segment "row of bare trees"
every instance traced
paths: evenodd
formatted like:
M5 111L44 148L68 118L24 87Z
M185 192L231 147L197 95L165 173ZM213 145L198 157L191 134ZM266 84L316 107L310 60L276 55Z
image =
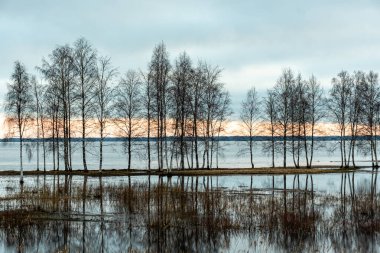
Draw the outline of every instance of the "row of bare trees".
M51 153L53 170L59 170L63 161L64 170L68 171L72 170L72 154L75 150L73 138L80 139L83 168L87 172L88 134L99 136L99 170L103 168L103 145L109 129L113 129L116 134L125 140L125 149L128 159L126 168L131 169L133 149L132 144L133 138L142 136L146 138L145 144L148 170L153 166L161 170L165 168L211 168L219 153L216 138L223 130L225 121L230 114L230 97L220 80L221 69L200 61L195 67L187 54L183 53L177 58L172 67L164 42L155 47L147 70L130 70L119 77L117 69L112 66L110 58L99 56L97 52L87 40L80 38L72 45L57 46L48 57L43 59L42 64L36 68L41 76L41 81L27 72L23 64L16 62L8 89L6 112L10 121L14 120L18 129L17 135L20 139L20 165L22 170L22 148L25 129L31 127L37 130L37 153L38 158L41 141L43 149L43 169L46 170L46 161L47 153ZM168 141L169 136L174 141Z
M144 137L143 146L148 170L155 166L158 170L176 168L208 168L217 167L221 147L218 140L231 113L229 95L220 79L221 69L200 61L194 65L187 53L181 53L171 65L165 43L160 43L154 49L147 70L129 70L121 76L108 57L101 57L87 40L81 38L71 45L57 46L37 69L42 81L28 73L22 63L16 61L8 88L5 108L10 122L17 130L16 136L20 137L20 165L22 174L22 150L25 130L31 126L36 129L37 147L37 157L40 158L39 149L42 141L43 170L46 170L47 153L51 154L53 170L59 170L62 162L65 170L72 170L72 154L75 150L73 138L79 139L83 168L87 172L88 137L90 135L99 137L99 171L103 166L103 146L110 129L117 129L113 134L123 138L127 162L126 168L131 169L133 154L136 150L134 137ZM282 166L287 167L289 157L296 168L305 163L308 168L312 166L316 144L314 136L318 133L317 122L332 121L338 126L341 166L355 166L355 154L360 148L371 154L373 165L377 167L377 142L380 123L380 91L377 74L373 72L366 73L359 71L352 74L342 71L332 79L332 86L327 97L315 76L306 79L289 69L285 69L272 89L268 89L266 98L261 99L254 88L248 91L240 112L242 126L248 137L251 166L254 167L254 136L260 134L264 124L271 140L265 143L266 150L271 154L272 166L275 167L275 154L280 152L283 157Z
M268 90L268 95L265 101L265 108L266 116L269 122L268 127L271 134L271 140L269 145L272 156L272 167L275 164L274 155L276 148L280 149L283 156L283 167L287 167L287 153L289 149L295 167L300 167L300 163L301 155L304 154L307 167L311 167L313 159L315 141L314 137L317 131L315 127L317 122L321 120L325 114L324 105L323 91L315 77L311 76L308 80L304 80L299 73L296 77L291 69L285 69L273 89ZM277 144L275 140L276 136L281 136L281 139ZM275 147L280 144L281 147Z
M254 168L253 149L253 137L259 133L258 128L263 119L266 123L267 131L270 135L270 141L265 144L265 150L271 154L273 168L275 164L275 153L282 153L282 167L288 166L287 160L291 156L294 167L300 167L300 160L308 167L312 166L316 146L315 135L322 129L318 129L316 124L330 122L335 123L336 129L339 134L338 145L340 152L341 167L355 166L355 154L360 151L371 155L372 167L378 167L377 148L377 143L380 124L380 88L378 80L378 74L371 71L367 73L357 71L351 74L345 71L340 72L337 76L332 79L332 86L326 97L315 75L306 80L299 74L295 75L291 69L285 69L272 89L267 90L267 95L262 102L254 88L249 90L245 99L242 104L240 119L249 138L248 142L251 164Z
M346 167L351 165L355 166L355 154L358 149L363 149L371 155L372 165L378 168L377 147L377 143L380 124L380 87L378 81L378 74L371 71L367 73L360 71L355 72L351 74L345 71L341 71L336 77L332 79L332 86L327 104L332 117L337 124L339 129L339 147L341 155L341 166ZM357 137L365 136L365 139Z

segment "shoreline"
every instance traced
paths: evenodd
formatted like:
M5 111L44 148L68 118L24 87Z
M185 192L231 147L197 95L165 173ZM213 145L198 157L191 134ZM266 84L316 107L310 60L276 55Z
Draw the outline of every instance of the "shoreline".
M74 170L70 171L58 170L48 170L45 172L42 170L23 171L24 176L40 176L47 175L51 176L56 175L70 175L81 176L100 177L98 176L107 177L130 176L169 176L217 176L240 175L273 175L317 174L340 173L344 173L353 172L365 168L373 168L370 166L351 167L341 168L340 166L328 165L327 166L320 165L309 168L303 167L295 168L297 167L276 167L242 168L194 169L173 169L169 171L165 169L161 171L154 169L150 171L141 169L142 170L130 169L132 170L124 169L105 169L100 172L99 170L90 170L86 171L82 170ZM20 176L20 171L12 170L7 170L3 171L0 171L0 176Z

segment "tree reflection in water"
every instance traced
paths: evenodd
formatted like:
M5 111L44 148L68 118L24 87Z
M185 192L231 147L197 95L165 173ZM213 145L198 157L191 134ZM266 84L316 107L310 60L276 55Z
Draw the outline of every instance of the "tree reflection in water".
M315 193L312 175L281 176L282 182L278 183L279 176L273 176L269 188L254 188L255 176L251 176L249 185L245 188L229 188L219 187L218 177L177 177L169 178L148 176L146 180L139 182L130 177L125 177L121 183L101 178L88 180L87 176L75 181L72 176L38 177L32 186L22 186L1 199L0 226L0 241L6 251L31 252L203 252L244 250L275 252L329 251L376 252L380 249L378 234L380 230L380 208L378 203L377 170L373 170L368 176L368 181L355 182L355 173L346 173L341 175L339 195Z

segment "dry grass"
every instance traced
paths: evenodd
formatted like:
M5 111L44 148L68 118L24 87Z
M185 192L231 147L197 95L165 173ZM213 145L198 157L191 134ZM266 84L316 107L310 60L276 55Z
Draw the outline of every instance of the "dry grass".
M266 174L271 175L294 174L312 174L335 173L342 173L351 172L364 167L349 167L341 168L340 166L324 165L319 166L314 166L310 168L302 167L298 168L292 167L279 167L271 168L273 167L250 168L230 168L208 169L176 169L159 171L154 169L150 171L146 170L109 169L101 171L95 170L87 170L89 171L77 170L68 171L60 170L36 171L37 170L29 171L24 171L24 175L32 176L33 175L77 175L98 177L99 176L144 176L149 175L172 176L196 176L227 175L264 175ZM20 172L12 170L0 171L0 176L18 176Z

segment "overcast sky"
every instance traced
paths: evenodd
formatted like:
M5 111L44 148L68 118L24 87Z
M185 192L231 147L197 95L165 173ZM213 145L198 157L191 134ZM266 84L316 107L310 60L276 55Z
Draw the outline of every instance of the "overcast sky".
M0 101L3 101L7 83L11 74L14 61L19 60L25 64L29 72L35 72L35 67L58 45L71 44L78 38L82 36L89 40L101 55L108 55L121 73L129 69L146 69L153 47L161 41L165 41L172 62L180 52L185 51L190 55L195 64L200 58L223 69L222 80L231 93L235 108L239 104L245 91L253 85L261 92L273 86L284 68L290 67L306 77L314 73L324 87L329 87L331 78L343 69L350 71L359 70L380 72L380 1L331 1L280 0L274 1L236 1L226 0L158 1L62 0L0 0Z

